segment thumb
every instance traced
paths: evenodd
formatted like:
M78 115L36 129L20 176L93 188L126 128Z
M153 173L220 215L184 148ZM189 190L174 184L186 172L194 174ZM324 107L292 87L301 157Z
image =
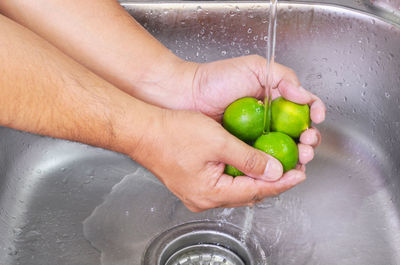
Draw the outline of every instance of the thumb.
M228 144L225 145L225 149L220 151L223 153L221 154L220 161L235 167L247 175L253 178L266 181L276 181L282 177L283 173L283 169L282 165L278 160L271 156L246 144L235 137L229 134L228 134L227 138Z

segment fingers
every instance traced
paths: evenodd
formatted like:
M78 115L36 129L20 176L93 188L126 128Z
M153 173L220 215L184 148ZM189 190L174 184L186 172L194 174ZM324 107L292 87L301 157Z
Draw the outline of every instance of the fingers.
M293 86L300 87L300 82L295 72L290 68L285 66L278 63L274 63L272 66L273 78L274 78L273 83L273 87L278 87L280 82L283 80L287 81L289 83L293 84Z
M283 80L279 83L278 88L279 94L288 100L300 104L308 104L310 107L310 115L311 119L314 123L318 124L324 121L326 113L326 108L324 104L321 99L314 95L310 92L299 86L293 84L286 80Z
M314 123L318 124L325 120L326 108L322 101L316 96L302 87L296 73L291 69L283 65L276 63L272 63L273 81L273 88L278 88L272 90L272 98L274 99L277 97L282 96L288 100L300 104L308 104L310 107L310 113L311 119ZM247 62L248 69L252 69L251 71L257 74L259 85L256 90L252 90L254 94L248 93L248 95L256 96L260 96L260 90L265 83L267 74L266 71L266 60L262 57L253 55L239 58L244 62Z
M314 155L314 148L313 150L312 146L303 144L298 144L299 156L299 163L303 165L305 165L311 161L313 159Z
M310 115L311 119L314 123L318 124L324 121L325 120L326 112L326 108L324 104L321 99L320 99L316 96L312 94L312 102L310 105Z
M298 163L300 164L297 164L296 169L297 170L301 171L305 173L306 171L306 165L302 164Z
M305 170L305 165L311 161L314 157L314 148L318 146L320 144L321 140L321 136L319 132L316 128L310 128L302 133L300 137L300 143L298 144L299 156L299 164L297 168L297 169L306 171Z
M262 180L267 181L275 181L282 177L283 171L282 164L278 160L267 154L250 146L227 133L226 140L224 146L221 150L219 159L220 161L235 167L247 175L253 178Z
M217 194L214 199L219 207L233 207L253 205L255 203L259 202L268 197L275 196L292 188L305 180L305 173L299 170L292 170L285 173L282 178L275 182L267 182L260 180L250 178L245 176L233 178L227 175L222 175L216 186Z
M285 66L275 63L273 67L274 78L274 82L273 87L277 87L278 89L274 95L272 95L276 97L280 95L286 99L293 102L300 104L307 104L312 101L311 94L303 88L302 88L300 83L295 72L291 69Z
M313 101L312 100L311 93L305 90L303 87L295 85L289 81L284 79L282 80L281 80L278 86L278 88L279 94L288 100L299 104L308 104Z
M321 143L321 135L319 131L316 128L312 127L309 129L308 129L301 134L300 137L300 143L305 145L309 145L315 148L316 147Z
M301 87L300 83L294 71L291 69L282 65L275 63L273 66L274 79L274 83L273 87L277 87L273 94L273 99L280 95L286 99L293 102L300 104L308 104L310 107L310 115L311 119L314 123L318 124L324 121L326 113L326 108L322 100L315 95Z

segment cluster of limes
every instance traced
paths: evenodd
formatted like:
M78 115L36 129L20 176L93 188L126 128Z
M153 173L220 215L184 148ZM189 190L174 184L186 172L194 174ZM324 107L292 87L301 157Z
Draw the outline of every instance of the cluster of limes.
M223 120L223 125L229 132L250 145L269 154L279 160L282 164L285 172L296 167L298 160L298 151L296 142L302 132L308 128L311 124L310 115L310 110L308 105L300 105L279 97L272 101L271 108L270 132L264 134L264 117L265 107L262 101L251 97L245 97L235 101L228 106L224 113ZM234 176L246 175L231 165L226 165L224 173Z

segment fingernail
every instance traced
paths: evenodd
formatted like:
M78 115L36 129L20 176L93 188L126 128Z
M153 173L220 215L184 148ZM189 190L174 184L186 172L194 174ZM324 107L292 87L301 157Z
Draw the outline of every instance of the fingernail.
M325 113L323 112L319 113L317 115L317 123L320 123L324 121L325 119Z
M306 133L308 134L304 133L306 134L302 135L300 140L303 144L310 145L314 145L318 142L318 138L316 134L310 133Z
M318 142L318 137L315 133L311 138L310 141L312 145L319 143Z
M318 102L313 103L312 107L311 105L312 110L311 111L315 113L313 122L318 123L316 124L323 122L325 119L325 108L322 102L316 101Z
M276 159L271 157L268 161L263 174L262 179L266 180L267 181L276 181L282 177L283 172L283 168L280 162Z

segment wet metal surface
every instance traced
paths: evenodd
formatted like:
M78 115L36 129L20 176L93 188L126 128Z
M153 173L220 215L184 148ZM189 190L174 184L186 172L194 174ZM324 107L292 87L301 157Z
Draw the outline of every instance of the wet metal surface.
M392 21L349 9L328 5L299 4L289 2L279 4L276 61L292 67L297 73L303 85L321 97L328 107L327 120L320 128L324 139L315 159L308 167L308 181L277 198L272 198L255 207L252 229L271 265L310 264L357 264L400 265L400 114L400 27ZM134 238L139 230L143 244L137 244L142 248L164 229L165 224L176 225L195 220L213 220L245 226L247 208L215 210L200 214L189 213L172 195L156 182L147 183L146 189L139 189L139 183L149 174L144 172L142 178L128 178L140 167L126 157L112 152L75 143L32 135L0 127L0 265L100 264L100 252L92 247L83 234L83 221L91 215L96 207L100 209L109 203L120 203L121 209L112 207L112 219L98 227L98 238L102 232L114 231L114 237L104 237L104 247L116 246L129 236ZM250 54L265 55L267 8L266 3L210 3L136 3L124 4L125 8L155 36L179 56L186 59L203 62ZM123 179L128 184L124 190L110 190ZM140 255L135 257L129 264L140 264ZM127 223L122 232L119 220ZM128 194L122 199L121 194Z

